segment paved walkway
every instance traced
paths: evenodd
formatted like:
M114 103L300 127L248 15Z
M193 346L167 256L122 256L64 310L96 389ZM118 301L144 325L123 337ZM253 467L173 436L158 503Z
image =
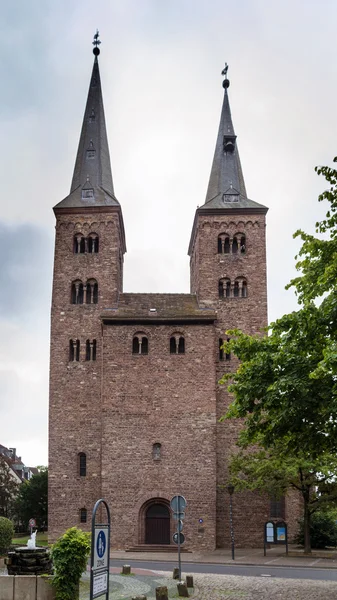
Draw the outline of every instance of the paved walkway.
M194 590L189 590L193 600L319 600L337 600L337 582L293 579L286 579L274 577L252 577L228 575L194 574ZM147 600L155 600L155 588L159 586L168 586L169 599L178 599L176 581L172 579L172 571L168 572L138 568L135 560L124 561L132 566L132 576L124 576L120 574L121 567L110 567L110 579L109 600L131 600L133 596L146 595ZM80 600L89 600L89 572L82 579L80 590ZM188 572L193 574L193 561L189 560ZM255 551L249 555L259 558L259 554ZM242 554L241 559L248 555ZM131 553L126 553L129 558ZM120 559L122 553L118 553Z
M331 559L325 557L330 554L325 551L313 551L312 556L304 556L302 552L295 546L289 545L289 556L286 556L285 546L273 546L267 550L265 558L263 549L235 549L235 560L233 563L230 549L218 549L212 552L203 553L199 552L190 552L182 553L182 562L187 563L229 564L258 565L289 566L329 568L335 568L337 565L337 552L330 552ZM119 559L125 561L126 565L133 561L141 560L146 561L168 561L174 563L178 562L176 553L165 553L112 551L110 554L111 559Z

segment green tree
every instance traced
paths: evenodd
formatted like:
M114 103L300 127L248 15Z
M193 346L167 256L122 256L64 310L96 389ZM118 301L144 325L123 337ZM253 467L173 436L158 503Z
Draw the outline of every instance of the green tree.
M48 525L48 469L45 467L39 467L39 473L33 475L29 481L24 481L20 488L17 500L16 507L18 516L23 525L28 528L28 522L30 518L35 518L37 523L37 528L41 530L47 529Z
M229 383L229 391L234 394L234 400L224 418L246 418L238 442L242 449L249 448L264 453L258 462L243 452L233 459L231 467L232 476L238 485L267 491L271 484L273 489L294 487L301 492L304 504L304 526L305 550L310 552L310 517L325 497L329 502L335 498L335 477L337 473L335 458L337 451L337 404L336 400L337 384L337 256L337 171L326 167L315 169L325 176L330 186L318 199L328 201L330 205L324 220L316 224L316 233L326 235L324 240L299 231L294 235L301 237L303 243L296 266L301 274L288 285L295 287L301 307L298 311L284 316L269 326L267 336L249 336L237 330L227 332L233 338L223 346L227 352L232 351L241 361L237 372L224 375L221 383Z
M11 471L4 457L0 454L0 516L5 517L11 517L13 513L13 508L15 499L18 493L19 488L20 484L16 481L15 477Z

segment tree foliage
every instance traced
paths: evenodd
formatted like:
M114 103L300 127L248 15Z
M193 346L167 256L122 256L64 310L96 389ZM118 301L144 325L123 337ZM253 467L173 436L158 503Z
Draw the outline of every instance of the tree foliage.
M310 527L310 535L312 547L318 549L323 549L329 546L337 547L337 528L336 515L330 512L321 511L313 514ZM300 521L300 529L295 541L299 544L303 545L304 541L304 523L302 518Z
M24 481L20 487L16 505L17 514L22 524L27 528L29 519L31 518L35 518L38 530L47 529L48 523L48 469L44 467L39 467L39 473L33 475L29 481Z
M7 553L11 545L14 529L12 521L4 517L0 517L0 555Z
M86 568L87 560L90 553L90 535L75 527L67 530L64 535L59 538L52 548L52 558L55 572L52 584L56 590L56 600L73 600L78 598L78 588L81 577Z
M264 490L274 495L293 487L301 492L304 504L304 521L305 549L310 551L310 517L321 503L333 501L337 496L335 481L337 470L337 357L337 170L321 167L315 170L325 177L330 186L318 199L328 201L329 207L325 219L316 224L316 233L325 235L323 239L299 231L294 234L303 241L296 266L301 275L291 281L288 287L294 286L300 303L299 311L285 315L267 328L268 335L249 336L238 330L228 331L232 341L224 343L224 351L233 353L241 360L237 372L225 374L221 380L235 397L224 418L245 418L245 424L240 434L238 443L241 448L255 448L255 454L246 454L243 449L232 461L231 470L233 479L238 486Z
M20 484L16 480L7 463L4 457L0 454L0 516L7 517L12 516L13 512L13 507L16 495L17 496Z

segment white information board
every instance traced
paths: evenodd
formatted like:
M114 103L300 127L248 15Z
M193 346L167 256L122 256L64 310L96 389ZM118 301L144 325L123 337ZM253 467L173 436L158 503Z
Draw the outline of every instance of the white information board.
M94 575L93 582L93 597L96 597L100 595L105 594L108 590L108 575L106 571L105 573Z

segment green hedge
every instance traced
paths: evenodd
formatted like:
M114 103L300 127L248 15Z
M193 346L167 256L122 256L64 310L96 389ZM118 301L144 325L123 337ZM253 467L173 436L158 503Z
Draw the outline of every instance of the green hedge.
M90 534L86 533L74 527L67 530L64 535L60 537L52 547L52 559L55 572L52 583L56 590L56 600L76 600L78 597L78 588L82 573L86 570L87 561L90 553Z
M337 545L337 530L336 515L333 513L318 511L311 515L310 535L312 548L317 549L323 549L329 546L336 547ZM304 545L304 540L303 519L299 521L299 533L294 542Z
M0 517L0 554L6 554L11 546L14 532L14 527L12 521L4 517Z

